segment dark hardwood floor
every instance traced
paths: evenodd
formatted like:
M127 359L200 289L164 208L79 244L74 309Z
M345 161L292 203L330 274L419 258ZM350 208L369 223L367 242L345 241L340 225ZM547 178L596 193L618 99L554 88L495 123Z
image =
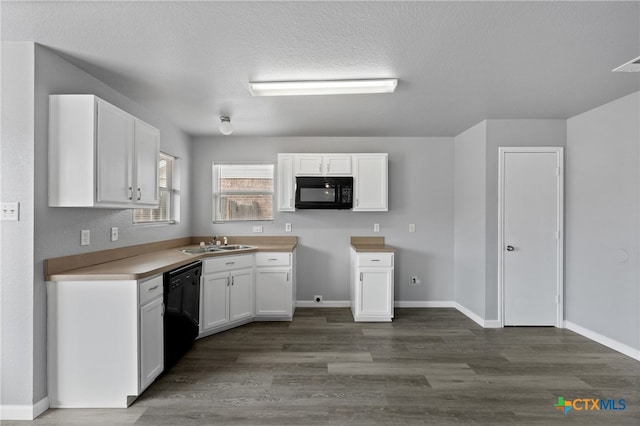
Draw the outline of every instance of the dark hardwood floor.
M552 328L523 327L498 329L483 329L454 309L397 309L393 323L354 323L349 309L307 308L296 310L295 321L254 323L197 341L193 349L170 372L159 379L128 409L50 410L32 422L36 424L129 425L292 425L549 424L640 425L640 362L634 360L567 330ZM625 410L570 410L566 414L554 407L560 396L566 400L585 399L615 400L615 408L621 408L618 400L625 399Z

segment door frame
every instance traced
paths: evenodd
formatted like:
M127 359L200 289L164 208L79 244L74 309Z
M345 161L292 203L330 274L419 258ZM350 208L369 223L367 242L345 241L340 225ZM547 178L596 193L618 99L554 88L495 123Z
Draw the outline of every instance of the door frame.
M564 232L564 148L555 146L543 147L537 146L535 147L499 147L499 180L498 203L498 317L500 327L504 327L504 255L505 251L504 232L504 179L505 153L556 153L557 164L556 168L558 177L557 184L557 211L558 225L556 283L557 298L556 321L555 327L564 328L564 285L563 274L564 266L563 262Z

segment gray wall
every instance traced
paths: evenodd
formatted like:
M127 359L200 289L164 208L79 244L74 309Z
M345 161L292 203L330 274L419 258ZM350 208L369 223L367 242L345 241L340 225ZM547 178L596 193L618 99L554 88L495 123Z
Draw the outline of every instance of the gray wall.
M32 405L34 386L42 388L41 379L34 380L34 347L41 347L42 343L34 343L33 309L34 299L33 251L34 227L33 207L34 203L34 139L33 135L34 51L33 43L2 43L2 101L0 159L0 192L3 202L20 202L20 222L0 222L0 310L1 342L0 375L1 379L0 404ZM41 352L38 357L45 357L46 353Z
M73 208L48 208L47 179L48 94L89 93L98 96L160 129L161 133L161 149L183 159L182 182L188 182L190 139L167 120L155 115L45 48L31 43L20 43L17 48L32 58L31 62L3 61L3 76L7 70L33 78L19 93L3 91L3 125L5 111L13 110L16 105L23 106L20 115L34 120L25 124L14 137L5 139L3 126L3 184L2 193L3 201L20 201L22 207L21 222L11 227L26 228L18 237L1 240L11 242L10 250L3 249L2 287L5 294L19 293L20 298L10 300L3 297L3 304L9 302L15 307L15 300L29 298L28 304L20 305L21 315L2 322L3 339L25 341L31 334L34 345L3 344L3 361L15 359L16 365L10 364L11 368L4 368L2 373L16 371L17 377L2 380L3 390L2 403L20 405L39 401L47 395L46 382L46 293L43 264L44 259L126 246L186 236L191 233L189 193L183 194L182 219L180 224L168 226L132 226L132 210ZM80 229L89 229L91 233L91 246L79 246ZM119 242L110 242L109 229L113 226L119 227ZM23 253L29 255L14 262L15 253ZM27 401L22 388L32 388ZM5 183L18 183L13 189L7 190ZM33 371L33 378L24 373ZM5 271L4 264L12 265ZM29 333L24 333L24 327L29 328ZM6 182L4 176L11 176Z
M486 239L486 120L456 136L454 144L455 148L454 187L455 191L454 242L454 267L455 301L481 318L485 317L485 281L486 259L485 247Z
M640 92L630 95L569 119L567 127L568 151L566 173L566 194L565 317L567 321L636 349L640 351L640 289L639 262L640 142Z
M453 138L250 138L232 137L203 137L194 139L192 176L194 205L193 226L194 235L250 235L254 224L264 225L264 235L284 235L285 222L292 222L293 234L299 237L298 260L298 300L311 302L313 295L320 294L328 301L345 301L349 299L349 238L355 235L384 236L387 243L397 247L395 276L397 301L453 301ZM274 222L258 222L215 224L211 220L212 203L211 162L275 162L278 152L389 152L389 212L316 211L276 212ZM422 281L421 285L409 287L411 275L419 275ZM416 233L408 233L408 223L416 223ZM380 223L380 234L373 234L373 223Z

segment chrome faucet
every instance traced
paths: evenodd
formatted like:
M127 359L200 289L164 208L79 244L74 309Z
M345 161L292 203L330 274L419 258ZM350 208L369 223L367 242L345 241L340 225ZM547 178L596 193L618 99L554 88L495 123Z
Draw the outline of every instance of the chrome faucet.
M227 244L228 246L228 241L227 237L223 237L225 247Z

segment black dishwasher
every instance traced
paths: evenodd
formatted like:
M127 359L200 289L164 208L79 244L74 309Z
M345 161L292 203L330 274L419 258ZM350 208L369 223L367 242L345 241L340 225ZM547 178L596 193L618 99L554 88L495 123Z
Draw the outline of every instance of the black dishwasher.
M164 274L164 301L165 305L164 326L164 369L165 373L176 364L179 359L191 348L199 332L199 314L200 280L202 268L201 262L197 261Z

